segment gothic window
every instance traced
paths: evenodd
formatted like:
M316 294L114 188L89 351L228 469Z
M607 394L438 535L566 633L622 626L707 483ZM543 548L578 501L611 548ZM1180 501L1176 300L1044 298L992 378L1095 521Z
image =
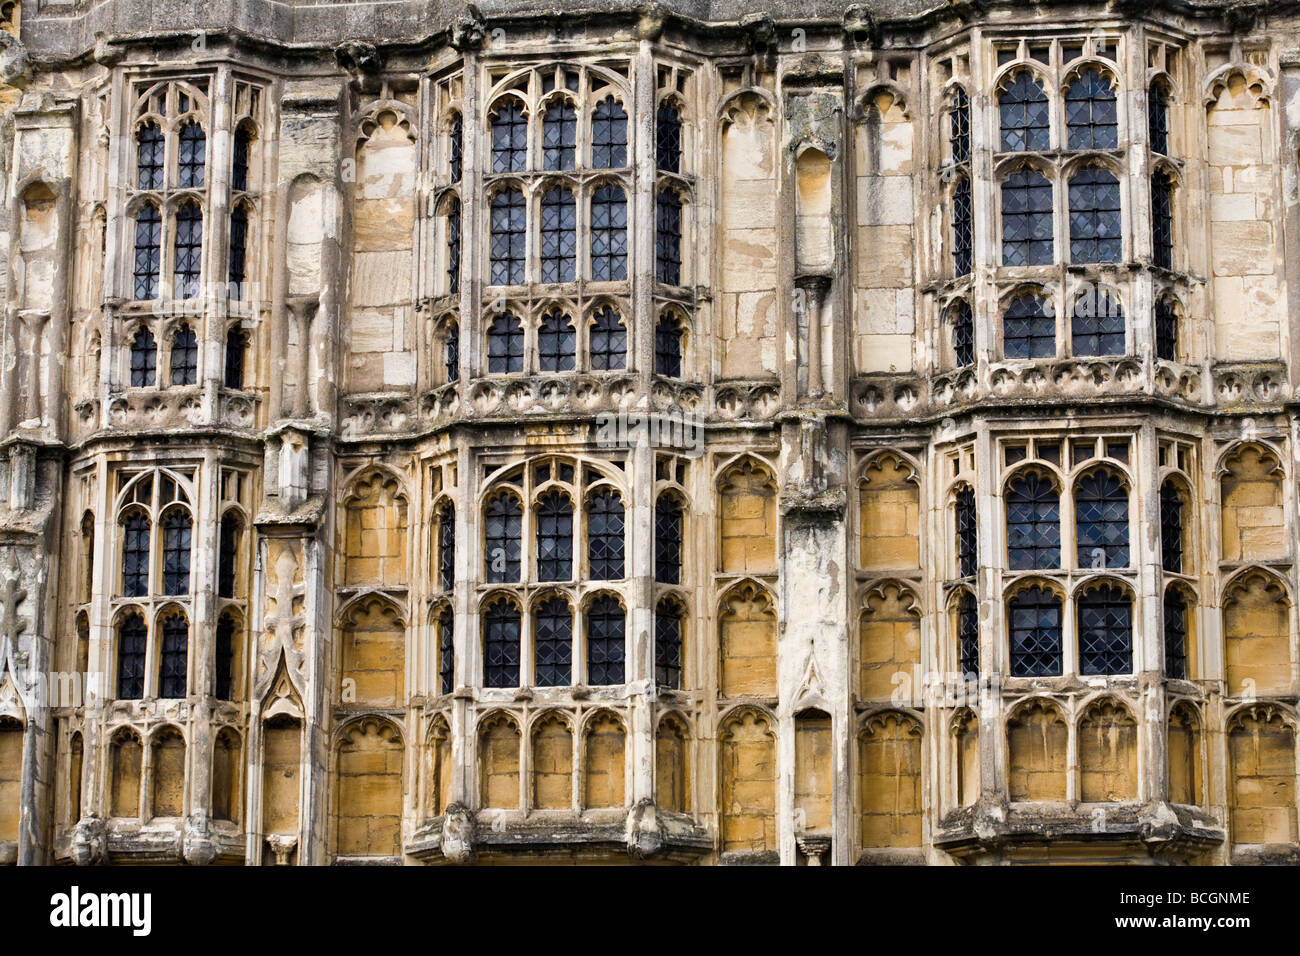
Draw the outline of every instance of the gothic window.
M524 330L518 318L510 314L504 314L496 317L490 324L488 334L488 372L494 374L518 372L523 371L524 341Z
M961 299L954 308L952 338L956 364L957 368L963 368L974 364L974 327L972 311L969 302Z
M625 193L618 185L604 185L595 190L591 202L591 276L593 281L617 281L627 279L627 222Z
M1156 355L1158 359L1169 361L1177 361L1178 321L1174 307L1168 299L1163 298L1156 301L1155 310Z
M1125 354L1125 318L1123 310L1117 298L1095 286L1075 300L1071 323L1072 353L1076 356L1103 356Z
M525 201L522 192L515 188L507 188L499 192L491 201L490 219L491 229L490 250L491 270L490 285L519 285L524 283L527 221Z
M1062 607L1060 597L1052 591L1039 586L1033 586L1016 593L1009 602L1009 644L1012 676L1025 677L1056 676L1062 672Z
M682 376L682 331L677 321L669 313L663 313L657 321L655 332L655 374L663 376L677 378Z
M1153 83L1148 94L1148 128L1150 149L1157 153L1168 155L1169 122L1168 107L1165 91L1160 83Z
M573 511L571 502L563 493L553 490L544 495L538 502L536 535L538 579L544 581L566 581L572 579L573 529Z
M595 493L589 502L587 515L588 571L590 578L596 580L617 580L624 577L624 507L617 492L606 488Z
M178 138L178 185L182 188L203 188L205 175L205 158L206 138L202 128L196 121L188 121L181 127Z
M1120 568L1129 566L1129 493L1118 476L1110 470L1102 468L1088 473L1079 479L1075 486L1077 559L1079 568Z
M438 617L439 647L439 685L441 694L451 694L454 688L454 613L450 605L444 605Z
M627 166L627 117L621 105L612 97L608 97L597 104L591 120L592 146L592 168L621 168Z
M198 346L196 334L189 325L180 325L173 335L170 357L170 376L172 385L183 386L195 384L197 376L197 362Z
M237 569L239 554L239 546L242 528L240 520L235 513L226 513L220 521L219 538L218 596L224 598L236 598Z
M149 583L150 543L151 529L148 517L140 511L132 511L122 520L123 536L123 595L127 597L144 597L148 592Z
M231 189L237 191L244 191L248 190L248 184L252 133L248 126L240 125L234 133L232 151Z
M1079 653L1080 673L1084 675L1111 675L1132 673L1132 601L1123 589L1112 585L1103 585L1086 591L1078 600Z
M453 591L455 580L455 509L452 503L446 502L438 509L438 561L440 590L448 592Z
M656 203L656 280L669 285L681 285L682 203L677 194L668 188L658 191Z
M560 100L549 105L543 119L543 169L548 170L572 170L575 166L577 115L574 106L566 100Z
M458 324L454 322L449 322L444 335L444 373L446 382L454 382L459 380L459 331Z
M568 316L555 311L548 314L544 317L538 330L538 347L539 369L544 372L574 371L576 358L576 334L572 323Z
M236 206L231 215L230 222L228 257L228 294L237 300L243 300L247 266L246 260L248 228L248 216L246 207L242 204Z
M181 205L176 214L175 221L176 226L173 294L177 298L186 299L198 297L201 265L203 219L199 206L191 201Z
M489 583L517 582L520 578L520 569L522 538L522 512L518 500L508 493L501 493L489 502L486 511L485 544L486 578Z
M492 173L520 172L527 169L527 119L519 102L512 98L504 101L492 118L491 124L492 144Z
M215 697L220 700L232 700L234 680L234 646L236 630L236 622L232 614L223 614L219 620L216 633L215 664Z
M961 675L979 675L979 628L977 602L973 592L963 590L958 605L958 636L959 666Z
M463 119L460 114L456 114L449 132L449 176L450 182L455 183L461 181L463 174Z
M192 523L189 515L182 510L174 509L163 518L163 593L169 595L183 595L188 593L190 576Z
M970 157L970 114L969 101L965 90L957 86L954 91L949 112L949 119L951 158L953 163L960 163L968 161Z
M162 637L159 655L159 697L165 699L185 697L187 692L187 659L189 631L187 620L181 614L171 614L162 621Z
M597 371L621 370L626 368L627 333L617 313L611 307L605 307L597 313L589 328L589 352L591 369Z
M999 97L999 109L1001 133L1001 150L1005 152L1018 151L1044 151L1050 148L1049 117L1048 101L1041 82L1026 71L1020 71Z
M656 583L681 584L683 527L683 510L680 502L674 495L664 494L656 501L654 518L655 576Z
M154 337L147 328L140 328L132 340L130 352L130 382L133 387L152 386L155 382L157 358L157 352Z
M616 599L606 594L593 600L586 613L587 662L588 682L596 686L624 683L624 658L625 654L624 621L625 615L622 607Z
M483 617L484 635L484 685L489 688L518 686L520 677L520 650L521 620L519 611L512 603L504 598L499 598L488 607Z
M978 564L976 511L975 496L972 488L964 485L957 493L955 500L955 513L959 576L970 577L976 574Z
M164 185L165 155L164 135L155 123L146 123L137 130L137 187L141 189L162 189Z
M229 330L226 337L225 356L224 384L226 388L235 389L243 389L244 383L245 367L248 339L243 330L236 326Z
M533 614L534 626L535 682L539 686L563 686L571 683L571 658L573 619L569 604L564 598L556 596L544 601L535 607Z
M138 614L132 613L124 618L118 628L117 669L117 698L122 699L139 699L143 697L147 634L144 619Z
M1119 262L1122 254L1120 191L1118 180L1110 172L1094 167L1089 167L1080 171L1070 180L1068 192L1070 235L1070 256L1073 263Z
M1004 313L1004 354L1007 359L1031 359L1056 357L1055 335L1056 331L1055 316L1049 311L1047 301L1038 295L1025 294L1017 297L1008 305Z
M970 180L965 176L958 176L954 184L952 200L952 215L954 274L958 277L969 275L972 267L972 206Z
M1054 239L1051 183L1040 172L1026 167L1011 173L1001 184L1002 241L1003 264L1007 266L1050 265L1054 258Z
M680 112L676 106L668 101L662 101L656 111L656 165L659 170L674 173L680 173L682 142L682 122Z
M140 207L136 220L133 265L134 298L138 300L151 300L158 298L161 254L161 220L158 207L149 202Z
M1087 69L1074 79L1065 93L1065 103L1068 149L1115 149L1118 145L1117 100L1108 77L1097 69Z
M448 294L458 293L461 267L461 246L462 238L460 201L454 196L449 199L446 217L447 266L446 270Z
M674 689L681 688L682 662L682 637L685 614L682 605L666 597L658 602L655 613L655 681L659 686Z
M574 281L576 262L576 201L572 192L566 188L557 187L546 192L542 199L541 212L541 259L542 281L549 283Z
M1172 269L1173 210L1173 183L1169 176L1162 172L1156 172L1151 176L1153 258L1156 265L1166 269Z
M1049 478L1036 471L1029 471L1016 477L1008 487L1006 495L1006 515L1008 558L1008 566L1012 571L1056 568L1060 566L1060 516L1059 495Z
M1183 573L1183 531L1184 527L1183 506L1183 499L1173 481L1168 480L1163 483L1160 492L1161 546L1162 566L1165 571L1176 573Z
M1165 676L1170 679L1187 679L1187 637L1188 619L1186 599L1178 588L1170 588L1165 594L1163 605Z

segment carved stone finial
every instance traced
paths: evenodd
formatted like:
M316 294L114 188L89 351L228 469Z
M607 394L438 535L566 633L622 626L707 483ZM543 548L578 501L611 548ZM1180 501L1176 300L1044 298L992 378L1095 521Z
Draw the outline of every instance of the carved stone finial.
M450 42L453 48L463 53L469 50L480 48L485 40L487 32L484 18L476 6L471 3L466 5L466 15L457 18L452 27Z
M739 22L740 28L746 32L751 51L758 54L766 53L775 36L775 25L769 13L752 13L742 17Z
M639 5L638 11L639 16L637 30L638 37L643 40L656 41L661 36L665 23L665 10L658 4L652 0Z
M350 75L354 86L362 92L376 92L379 88L379 75L382 71L384 63L382 53L372 44L359 41L348 41L335 48L335 59L338 66Z
M441 842L441 849L445 858L452 863L461 864L469 863L473 859L474 845L474 822L469 810L464 804L454 803L448 806L444 815Z
M846 9L842 21L844 32L852 38L858 45L873 45L875 34L875 21L868 7L861 4L853 4Z

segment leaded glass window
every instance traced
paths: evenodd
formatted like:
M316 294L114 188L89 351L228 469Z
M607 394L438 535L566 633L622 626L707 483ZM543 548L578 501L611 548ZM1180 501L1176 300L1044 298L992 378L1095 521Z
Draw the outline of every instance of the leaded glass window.
M190 121L181 126L178 138L178 185L182 188L203 188L205 175L205 160L206 138L202 127L195 121Z
M656 202L656 280L669 285L681 285L682 203L676 193L668 188L659 191Z
M490 245L490 285L522 285L525 280L526 235L527 221L526 206L521 190L509 188L501 191L491 200L490 219L491 230Z
M142 189L162 189L164 185L165 159L165 149L163 133L155 123L145 123L137 132L137 188Z
M1052 186L1045 176L1032 168L1021 168L1008 176L1001 184L1002 244L1003 264L1008 266L1051 265L1054 259L1054 242Z
M133 262L133 274L134 296L136 300L150 300L158 298L161 254L161 220L158 208L152 204L147 203L140 207L136 220Z
M151 529L148 517L140 511L133 511L123 521L123 595L127 597L142 597L147 595L149 586L150 544Z
M231 212L228 252L228 269L227 278L230 295L237 300L243 300L247 268L248 215L246 207L240 204Z
M1060 676L1062 670L1062 605L1059 596L1050 590L1039 586L1033 586L1016 593L1009 602L1009 642L1011 674L1016 677Z
M463 176L463 117L458 113L452 122L449 134L449 178L452 183L459 182Z
M978 562L977 542L977 525L975 496L973 490L968 486L963 486L957 493L955 500L955 513L959 576L970 577L976 574Z
M453 591L455 580L455 508L450 502L446 502L438 509L438 567L440 589L445 592Z
M163 592L168 595L183 595L188 593L190 576L192 523L189 514L178 509L170 511L163 519L164 542L163 547Z
M593 281L619 281L627 278L627 229L626 200L623 190L614 184L599 187L594 193L591 202L591 274Z
M446 270L448 294L458 293L461 268L462 227L460 202L456 197L452 197L449 202L446 218L447 232L447 266Z
M233 514L225 514L220 521L219 536L218 596L224 598L235 598L241 525L237 516Z
M970 274L972 266L972 206L970 180L964 176L958 176L955 182L952 199L952 215L954 274L958 277Z
M591 369L598 371L621 370L626 368L626 355L627 333L617 313L612 308L606 307L596 314L589 331L589 348Z
M1008 487L1005 498L1009 568L1014 571L1058 568L1060 564L1060 517L1059 494L1048 478L1037 471L1029 471L1018 476Z
M1017 297L1008 305L1004 313L1004 354L1007 359L1031 359L1056 357L1056 318L1049 310L1047 301L1039 296L1030 294Z
M454 612L450 606L443 606L438 618L439 648L439 682L441 694L450 694L454 688Z
M1178 589L1172 588L1166 591L1163 603L1165 674L1168 679L1188 679L1187 660L1188 616L1186 599Z
M242 389L244 385L244 378L248 337L239 327L232 327L226 335L225 354L224 384L226 388L237 389Z
M970 157L970 111L968 98L964 89L958 87L954 89L949 115L951 158L954 163L966 162Z
M547 170L572 170L575 166L577 117L574 106L566 100L560 100L550 104L547 108L543 121L543 168Z
M544 316L538 330L538 354L540 371L549 372L571 371L575 368L576 356L576 333L569 317L558 312L552 312Z
M624 636L625 620L623 608L614 597L603 595L593 600L586 613L587 660L588 683L598 686L624 683L625 640Z
M552 597L536 606L533 611L534 631L535 683L539 686L563 686L571 683L573 620L571 609L567 601L560 597Z
M654 527L655 539L655 582L667 584L681 584L683 528L683 510L680 502L674 495L666 494L660 496L655 505Z
M1005 152L1016 151L1044 151L1050 148L1049 104L1041 82L1026 70L1017 74L999 98L999 110L1001 133L1001 150Z
M1068 190L1070 234L1070 256L1073 263L1116 262L1121 260L1122 250L1120 186L1116 177L1107 171L1093 166L1080 171L1071 179Z
M1080 296L1075 300L1071 323L1072 353L1076 356L1104 356L1125 354L1125 316L1117 298L1102 290L1093 287L1090 291Z
M232 615L226 614L219 619L216 634L215 661L215 697L220 700L233 700L236 621Z
M619 494L611 489L602 489L594 494L589 502L587 515L588 571L590 578L597 580L617 580L624 577L624 508Z
M444 370L446 382L456 382L459 378L459 331L458 324L450 322L444 334Z
M1151 150L1161 154L1168 155L1169 150L1168 141L1169 125L1168 106L1164 90L1160 84L1156 83L1151 86L1148 95L1148 121L1149 143Z
M130 355L130 382L133 387L145 387L154 385L156 376L157 352L155 341L151 332L146 328L140 328L132 340Z
M1097 69L1087 69L1073 79L1065 94L1065 105L1068 149L1115 149L1118 145L1117 103L1115 93L1107 76Z
M181 205L175 216L176 232L175 245L174 294L176 298L189 299L199 296L202 246L202 214L197 203L188 202Z
M542 281L549 283L574 281L576 265L576 201L572 192L565 188L549 189L543 196L541 208L541 259Z
M520 654L521 620L519 610L507 600L502 597L490 605L483 616L484 638L484 687L518 687L520 679Z
M163 619L159 669L159 697L164 699L185 698L187 691L187 667L189 628L186 619L177 613Z
M1132 673L1132 601L1124 590L1113 585L1104 585L1087 591L1078 600L1078 613L1080 673L1084 675L1111 675Z
M137 614L130 614L123 620L118 629L117 668L117 698L122 699L142 699L144 691L144 674L147 640L147 633L144 619Z
M246 191L248 187L252 135L251 130L245 125L241 125L236 130L233 137L231 177L231 189L237 191Z
M1164 298L1156 300L1155 311L1156 354L1158 359L1169 361L1177 361L1178 322L1175 310L1170 301Z
M1160 492L1161 547L1163 570L1174 573L1183 573L1183 536L1184 532L1183 499L1174 483L1168 480L1162 484Z
M1108 469L1098 469L1080 477L1075 486L1075 498L1077 561L1080 568L1122 568L1129 566L1129 493L1118 476Z
M492 139L492 173L518 172L527 170L527 119L519 102L514 99L507 99L498 109L492 119L491 127Z
M544 495L537 503L537 521L536 536L538 581L563 581L572 579L573 533L573 509L570 500L561 492L553 490Z
M671 102L665 101L660 103L656 113L656 165L659 170L674 173L680 173L682 138L682 124L680 111Z
M1173 210L1173 184L1168 175L1158 171L1151 178L1153 259L1156 265L1166 269L1172 269Z
M676 321L669 314L662 314L657 322L655 333L655 374L676 378L682 376L682 331Z
M198 346L196 334L190 326L182 325L174 332L170 356L171 385L182 386L195 384L197 375L197 360Z
M962 591L958 606L958 638L959 666L961 675L979 675L979 627L977 603L975 596L969 591Z
M519 582L522 541L522 511L518 501L511 495L503 493L491 500L486 508L485 537L486 580L490 583Z
M502 314L493 319L488 329L488 370L490 374L498 374L519 372L523 371L524 341L524 332L520 320L512 314Z
M621 168L627 166L627 117L621 105L612 97L607 97L596 105L591 121L592 145L592 168Z
M972 311L969 302L961 299L956 305L953 312L953 345L957 367L962 368L974 364L974 327Z
M685 614L680 604L670 599L661 599L657 605L655 615L655 679L658 686L678 690L681 686L682 662L682 633Z

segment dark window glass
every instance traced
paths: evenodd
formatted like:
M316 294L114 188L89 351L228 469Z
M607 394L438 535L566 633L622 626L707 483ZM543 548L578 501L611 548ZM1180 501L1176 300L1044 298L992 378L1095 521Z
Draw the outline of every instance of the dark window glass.
M449 134L449 167L450 181L454 183L461 181L463 174L463 119L458 113L453 120Z
M1062 672L1062 610L1060 598L1049 590L1034 585L1018 593L1009 601L1009 641L1012 676L1023 677L1056 676Z
M625 649L624 626L624 610L617 600L609 596L601 596L594 600L587 610L586 621L588 682L594 686L624 683L624 661Z
M1158 153L1168 155L1168 107L1164 91L1159 84L1153 84L1149 91L1148 100L1148 114L1149 142L1151 150Z
M219 620L216 633L215 664L215 696L220 700L233 700L236 622L231 615L223 615Z
M181 127L178 138L178 185L182 188L200 188L204 185L205 173L205 157L206 139L204 131L196 121L188 121Z
M1118 145L1118 134L1116 97L1108 78L1097 69L1087 69L1073 80L1065 94L1068 149L1115 149Z
M202 213L196 203L186 203L180 207L176 215L174 286L173 290L175 297L185 299L194 298L199 295L202 243Z
M589 577L596 580L616 580L624 577L624 508L618 493L609 489L603 489L592 496L588 506L587 525Z
M238 551L241 533L241 523L234 514L223 515L220 524L219 545L218 596L224 598L234 598L237 578Z
M456 382L459 378L459 331L457 323L449 323L444 336L444 369L446 382Z
M1077 356L1103 356L1125 354L1125 317L1118 299L1094 286L1090 291L1080 296L1075 300L1071 324L1073 354Z
M1187 603L1183 595L1176 589L1172 588L1166 592L1163 604L1165 669L1166 677L1172 679L1187 679L1187 632L1188 626Z
M165 155L164 138L160 128L152 123L147 123L137 131L137 187L141 189L162 189L164 185Z
M139 699L143 697L147 634L144 620L138 615L132 615L127 617L118 628L117 695L118 699Z
M449 204L447 215L447 287L450 295L459 292L459 283L461 268L461 244L462 240L461 217L461 210L459 200L453 197Z
M1022 168L1009 175L1001 184L1002 242L1003 264L1009 266L1050 265L1054 258L1054 240L1051 183L1040 173L1030 168Z
M173 510L164 519L164 558L163 573L164 593L168 595L183 595L189 591L192 522L188 514L179 510Z
M954 274L958 277L970 274L972 266L972 210L970 181L964 176L959 176L955 182L952 200L952 215Z
M655 679L658 686L678 690L681 686L682 660L682 634L684 619L683 609L675 601L661 600L656 607L655 620Z
M537 527L536 531L538 579L544 581L570 580L572 576L573 532L573 511L571 502L563 493L553 490L544 495L537 503Z
M619 186L607 185L596 189L591 202L591 268L593 281L617 281L627 279L627 229L626 200L623 190Z
M964 90L959 87L955 89L949 114L951 156L954 163L966 162L970 157L970 114L968 97Z
M660 583L671 584L681 584L683 529L683 510L680 502L673 495L662 495L655 504L655 580Z
M1156 351L1157 358L1168 361L1177 361L1178 324L1176 313L1171 303L1166 299L1161 299L1156 301L1155 312Z
M158 208L150 204L145 204L140 208L136 221L133 265L134 297L138 300L151 300L158 298L159 290L161 235L161 221Z
M959 662L961 675L979 675L979 628L977 603L974 595L968 591L963 591L958 606L958 626Z
M1122 255L1120 193L1118 180L1109 172L1090 166L1072 177L1069 187L1070 257L1074 263L1119 262Z
M999 108L1002 151L1043 151L1050 148L1049 116L1048 101L1041 83L1025 70L1016 75L999 99Z
M455 581L455 510L451 502L442 505L438 512L438 525L439 529L438 548L439 583L442 591L449 592L453 590Z
M127 597L143 597L148 593L149 581L150 547L151 528L148 518L140 512L132 512L123 522L123 595Z
M975 498L973 490L967 486L958 491L955 502L955 511L959 573L963 577L971 577L977 573L978 556L977 523Z
M140 328L133 339L130 354L130 379L132 387L142 387L151 386L155 383L156 375L157 353L154 337L148 329Z
M507 494L501 494L488 504L486 514L485 543L486 579L490 583L517 582L520 578L522 522L522 513L518 500Z
M1009 487L1006 495L1007 535L1009 566L1011 570L1051 569L1060 567L1060 518L1059 495L1048 479L1037 472L1030 471L1016 478Z
M1160 498L1162 567L1166 572L1183 573L1183 499L1172 481L1167 481L1161 487Z
M236 129L233 139L231 181L231 189L238 191L246 191L248 187L248 178L250 161L251 141L251 132L249 128L242 125Z
M543 119L543 168L547 170L572 170L575 166L576 136L576 112L572 104L562 100L551 104L548 108Z
M1129 495L1118 476L1108 470L1099 469L1080 478L1075 487L1077 558L1079 568L1120 568L1129 566Z
M592 168L621 168L627 166L627 117L621 105L613 97L608 97L596 105L592 120Z
M246 260L248 229L248 219L246 207L239 205L232 212L230 220L228 275L229 295L238 300L244 299L247 265Z
M592 369L600 371L626 369L627 333L617 314L611 308L605 307L595 317L589 330L590 361Z
M1115 586L1105 585L1089 591L1080 597L1078 607L1080 673L1084 675L1105 675L1126 674L1132 672L1132 611L1131 600L1123 590Z
M488 371L493 374L519 372L523 370L524 336L522 325L516 316L507 314L498 316L490 324L488 334Z
M540 237L541 276L543 283L570 282L575 279L576 261L576 201L569 189L555 188L546 192L542 199Z
M659 282L670 285L681 285L682 204L680 198L671 189L659 190L656 201L656 278Z
M520 653L521 619L518 611L510 602L499 598L487 610L484 616L484 686L489 687L510 687L519 685L520 675Z
M181 615L172 615L163 620L159 672L159 697L166 699L185 697L187 692L187 657L189 632L187 621Z
M225 356L225 370L224 381L225 387L233 389L242 389L244 385L244 377L248 339L245 333L237 327L230 329L226 337Z
M439 681L441 694L450 694L454 688L454 613L450 606L444 606L440 613L438 620L439 644Z
M682 124L680 112L672 103L665 101L659 105L656 115L656 163L659 170L675 173L680 172L680 166L682 142Z
M956 305L953 315L953 343L957 368L967 367L974 364L974 334L972 310L969 303L963 300Z
M665 314L660 317L656 325L655 336L655 374L675 378L682 376L682 332L677 323L671 316Z
M525 267L527 218L524 197L520 190L512 188L500 191L492 200L490 216L491 226L491 285L519 285L524 283Z
M527 120L518 101L510 99L503 104L492 119L492 173L500 173L524 171L527 167Z
M1055 316L1049 313L1046 300L1034 295L1022 295L1013 300L1008 306L1004 314L1004 352L1007 359L1033 358L1050 358L1056 355L1055 333L1056 329Z
M1167 175L1157 172L1151 178L1153 259L1156 265L1166 269L1172 269L1173 195L1173 183Z
M576 334L569 317L557 312L552 312L544 317L538 330L538 343L539 369L544 372L573 371L576 363Z
M563 686L571 683L572 673L571 667L573 619L568 602L561 597L553 597L539 604L534 611L535 681L538 686Z
M170 359L171 384L179 386L195 384L197 376L197 337L192 328L187 325L181 325L173 335Z

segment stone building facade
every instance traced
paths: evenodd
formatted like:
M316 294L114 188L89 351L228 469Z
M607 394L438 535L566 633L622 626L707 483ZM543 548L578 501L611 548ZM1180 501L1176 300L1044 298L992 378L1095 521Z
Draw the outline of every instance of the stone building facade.
M1297 862L1298 520L1300 209L1300 11L1295 3L806 1L665 0L643 4L196 2L49 0L3 11L3 289L0 382L0 859L9 863L424 864L521 861L834 864L1042 861Z

